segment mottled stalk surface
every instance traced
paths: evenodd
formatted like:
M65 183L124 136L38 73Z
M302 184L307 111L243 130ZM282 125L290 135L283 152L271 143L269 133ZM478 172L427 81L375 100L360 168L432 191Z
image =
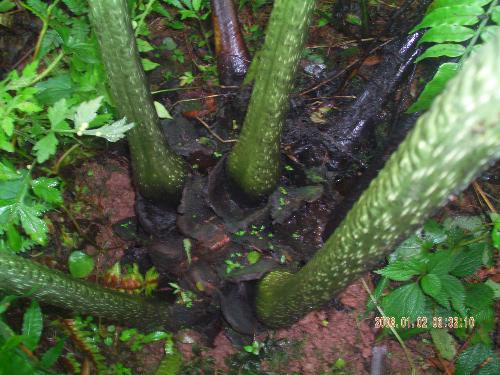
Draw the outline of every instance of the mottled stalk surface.
M500 156L500 74L498 62L500 58L500 33L487 44L481 47L435 101L429 111L419 118L415 127L353 207L340 225L314 257L296 274L279 271L271 272L260 282L257 297L257 311L261 320L271 326L283 326L297 320L310 310L321 306L363 273L371 269L387 255L398 243L412 232L453 194L460 192L490 163Z
M155 200L174 200L179 197L185 178L185 166L181 158L172 151L159 127L159 121L147 83L145 75L138 52L126 0L89 0L92 25L97 35L111 90L111 95L120 115L137 124L128 134L132 163L135 184L143 196Z
M289 94L292 87L295 74L302 52L310 19L315 5L315 0L276 0L268 23L264 45L261 51L257 54L248 74L256 77L248 110L238 142L229 155L227 167L229 175L248 197L255 198L263 196L271 192L275 186L280 172L280 142L284 118L289 106Z
M177 329L172 307L164 303L103 288L97 285L81 280L75 279L68 275L56 270L51 269L19 256L0 251L0 290L9 294L23 295L42 302L83 314L89 314L115 321L150 329L168 327L172 329Z

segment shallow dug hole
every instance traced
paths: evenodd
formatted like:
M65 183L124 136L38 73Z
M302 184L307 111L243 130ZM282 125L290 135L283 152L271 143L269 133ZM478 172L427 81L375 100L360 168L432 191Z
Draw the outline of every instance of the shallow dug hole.
M375 312L364 316L365 308L368 296L362 284L358 281L350 286L323 310L311 312L290 328L273 331L261 330L252 335L238 334L221 318L211 333L189 330L182 330L176 333L176 344L183 354L185 373L204 373L203 369L218 369L224 373L238 373L238 369L262 372L313 374L329 373L344 374L370 374L373 347L383 347L387 348L386 365L389 374L408 374L410 369L407 359L398 343L388 338L377 340L378 331L374 326ZM73 171L75 192L70 201L80 228L93 243L87 245L86 250L96 255L99 272L104 272L117 261L127 262L134 261L149 263L146 252L140 249L140 242L133 238L124 239L116 234L116 224L135 215L134 205L135 195L130 178L128 162L124 157L102 158L100 162L90 161ZM406 344L414 357L417 366L424 373L440 373L425 360L435 356L432 347L419 340L408 340ZM162 357L161 345L151 344L141 358L137 358L134 367L141 373L147 373L156 367ZM268 344L268 348L258 356L245 352L242 347L251 343L254 339ZM368 273L363 278L373 290L372 275ZM228 252L223 248L232 246L231 240L216 251ZM214 263L220 261L219 257L212 257ZM81 209L74 211L75 205L80 205ZM156 298L170 298L162 294ZM213 327L213 320L206 324ZM182 247L182 242L177 245Z

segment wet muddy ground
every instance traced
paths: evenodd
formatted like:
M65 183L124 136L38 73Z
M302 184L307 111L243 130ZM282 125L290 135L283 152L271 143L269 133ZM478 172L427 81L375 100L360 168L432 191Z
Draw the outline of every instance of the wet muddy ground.
M126 145L122 143L94 153L90 159L76 156L74 164L62 166L61 176L66 182L66 209L53 215L53 253L46 256L65 264L73 237L97 262L94 281L102 283L102 276L115 262L138 263L142 272L154 265L160 274L157 298L175 301L170 281L197 292L197 299L207 306L207 313L193 330L184 330L176 333L176 342L185 359L184 373L230 373L369 374L374 348L385 347L387 374L409 374L409 364L399 344L373 327L375 313L364 314L368 295L361 282L354 283L322 310L312 312L288 329L269 331L255 320L252 308L254 282L272 268L283 265L297 270L312 257L414 122L415 117L403 113L422 87L418 78L429 76L434 66L414 67L418 36L408 37L407 32L419 18L426 1L412 2L399 1L400 13L383 3L374 11L369 33L347 22L339 15L360 10L350 2L340 2L335 7L323 0L319 10L332 18L328 26L319 27L315 18L300 67L282 140L283 175L275 192L266 201L249 203L236 194L224 175L225 157L243 122L249 91L233 87L221 87L200 71L191 87L180 87L177 78L166 79L164 72L180 73L195 69L209 50L192 44L188 37L189 30L180 31L167 28L156 18L149 19L151 43L158 45L170 37L189 59L185 63L171 62L171 51L150 57L162 65L148 76L153 91L169 90L154 97L167 107L175 119L162 121L162 127L172 147L190 163L191 173L179 206L162 206L145 200L135 194L131 179ZM20 13L18 29L0 40L11 45L2 60L2 73L23 64L23 55L31 49L37 28ZM428 337L420 337L405 342L422 374L433 374L448 370L450 365L438 359ZM162 345L151 344L141 356L107 353L123 361L139 373L151 373L162 357ZM247 30L254 25L264 26L271 6L264 6L257 14L244 7L239 15L250 52L257 50L262 38ZM469 190L449 204L442 212L463 212L476 214L482 210L473 192ZM255 340L267 344L258 357L241 348ZM491 171L483 178L490 192L498 192L499 182ZM372 289L376 276L368 273L363 278ZM191 245L186 252L186 239Z

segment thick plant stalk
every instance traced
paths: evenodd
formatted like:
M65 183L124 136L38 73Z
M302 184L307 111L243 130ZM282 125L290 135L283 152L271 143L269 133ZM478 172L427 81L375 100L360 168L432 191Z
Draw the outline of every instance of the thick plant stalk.
M415 127L353 207L344 220L310 262L296 274L277 271L269 273L259 285L256 303L258 315L262 321L271 326L280 326L288 324L299 318L311 309L321 306L364 272L371 269L391 251L398 242L422 224L425 219L446 202L449 196L462 190L491 162L500 157L500 74L498 63L500 56L500 33L493 40L481 48L448 85L446 89L434 102L432 108L419 119Z
M97 285L81 280L75 279L68 275L56 270L51 269L16 255L10 254L4 251L0 251L0 290L10 294L24 295L44 303L50 304L83 314L89 314L115 321L151 329L160 328L178 329L174 310L170 305L138 296L134 296L103 288Z
M250 198L257 198L272 192L279 176L280 152L280 141L284 118L289 103L288 98L293 82L296 69L301 56L309 22L315 4L315 0L276 0L268 23L264 45L261 51L256 56L248 74L256 73L256 78L248 110L238 143L230 153L227 164L229 176Z
M211 0L212 20L219 78L220 83L227 86L239 84L243 79L247 71L250 59L243 37L241 33L240 26L233 0Z
M127 0L89 0L92 25L97 35L111 90L111 95L120 115L137 124L128 134L135 183L144 197L156 200L173 200L179 196L184 182L186 171L185 166L181 158L172 151L159 127L159 121L147 83L145 75L138 52L127 5Z

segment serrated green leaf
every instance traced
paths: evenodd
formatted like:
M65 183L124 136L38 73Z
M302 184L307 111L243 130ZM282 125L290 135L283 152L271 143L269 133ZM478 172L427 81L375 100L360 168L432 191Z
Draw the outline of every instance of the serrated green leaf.
M53 155L56 153L56 149L58 144L58 141L56 137L53 132L49 132L49 133L38 141L33 148L37 157L37 162L42 163L49 159Z
M153 70L159 66L161 65L157 63L150 60L146 58L143 58L141 59L142 65L145 71L149 71Z
M78 278L84 278L88 276L93 271L94 267L94 261L92 257L81 251L73 251L70 255L68 261L69 270L72 276Z
M62 352L63 347L64 349L65 340L59 340L56 344L56 345L47 350L42 356L41 358L40 365L45 368L49 368L54 365L60 356Z
M43 110L43 108L39 106L39 105L32 102L26 101L22 101L24 102L19 103L16 107L18 110L24 113L30 114L39 112Z
M192 0L192 9L196 11L199 11L201 9L202 1L203 0Z
M446 274L450 272L455 265L455 260L456 254L449 250L442 250L435 253L428 255L429 263L428 261L427 267L428 273L439 274Z
M496 300L500 299L500 284L495 282L491 279L489 279L485 282L485 286L486 285L492 289L494 294L493 298Z
M35 194L46 202L58 204L62 203L62 198L61 193L58 188L59 183L57 179L44 177L39 178L32 181L32 188Z
M394 316L397 322L401 316L409 317L413 320L420 316L425 316L426 309L425 306L425 296L417 283L413 283L399 287L394 290L382 299L382 306L384 313L388 316Z
M14 252L18 252L22 249L23 245L23 240L20 234L17 230L15 226L11 224L7 226L6 232L7 242L9 246Z
M35 87L39 89L39 92L37 94L37 98L42 104L46 104L51 105L57 102L62 99L71 97L74 92L75 88L73 83L69 74L61 74L51 78L50 78L37 84Z
M461 354L457 360L455 368L455 375L469 375L473 374L478 375L484 375L489 374L494 375L500 373L500 361L496 353L485 345L481 343L468 348Z
M46 17L48 6L47 4L40 0L27 0L26 2L29 6L31 11L36 15L42 19Z
M399 281L406 281L419 274L420 274L425 266L424 262L420 260L410 259L411 260L396 261L391 263L382 269L374 272L379 274L392 280Z
M174 348L172 353L166 353L155 373L155 375L171 374L174 375L180 373L182 366L183 358L181 353L178 349Z
M158 102L159 101L154 101L154 105L158 116L160 119L172 119L172 117L169 112L162 103Z
M479 283L473 284L467 283L465 286L466 296L465 300L465 304L470 307L480 310L487 307L492 305L494 296L493 290L488 286L483 283Z
M443 358L447 360L452 361L456 354L456 342L452 335L447 331L443 329L431 329L430 333L434 344L439 353Z
M419 44L429 42L435 43L452 42L462 42L472 38L475 34L473 30L467 27L456 25L441 25L432 28L427 31L418 42Z
M147 41L143 39L137 39L137 44L139 52L149 52L154 50L155 48Z
M453 5L453 6L437 8L426 15L420 23L412 29L410 33L412 33L423 28L434 27L444 25L460 25L464 26L471 25L475 25L479 20L477 16L483 15L484 11L481 6L473 5Z
M63 3L76 15L80 15L84 14L87 10L86 0L63 0Z
M465 316L465 304L464 306L465 298L465 288L458 278L451 275L438 275L441 281L443 293L445 293L450 300L453 308L463 316Z
M411 236L400 244L388 258L389 264L397 260L401 260L410 259L422 253L422 241L420 237L416 234Z
M126 123L126 118L117 121L111 124L100 127L100 128L88 130L83 131L82 135L88 135L100 137L104 138L110 142L115 142L125 137L126 132L134 127L134 123Z
M40 219L41 212L32 207L27 206L22 204L17 204L14 209L20 220L23 228L25 232L29 235L31 239L39 244L45 244L48 230L47 226L44 220Z
M67 105L65 97L55 103L54 106L50 107L48 110L48 117L52 128L56 128L59 124L65 120L69 109Z
M465 47L459 44L455 44L443 43L445 44L440 44L429 47L426 51L415 60L416 63L428 58L433 58L445 56L450 57L457 57L462 55L465 51Z
M448 298L444 292L443 294L442 288L441 281L438 275L432 274L428 274L423 276L420 282L421 287L425 294L429 295L441 305L446 308L449 308Z
M31 305L28 308L23 317L22 334L24 337L24 343L28 349L33 350L36 348L40 339L43 327L43 318L42 313L40 307L36 301L32 301Z
M455 259L457 260L456 264L450 272L453 275L457 277L462 277L471 275L475 273L479 268L482 264L482 259L484 251L484 246L477 246L477 247L466 249L461 250Z
M79 131L83 129L83 131L87 129L91 121L95 119L97 115L97 112L101 106L103 97L101 96L89 101L83 102L77 107L74 117L74 123L75 129Z
M446 241L447 235L442 225L441 225L434 220L430 220L425 223L423 227L424 231L424 238L431 241L434 245L439 244Z
M491 19L498 25L500 25L500 5L494 7L491 15Z

